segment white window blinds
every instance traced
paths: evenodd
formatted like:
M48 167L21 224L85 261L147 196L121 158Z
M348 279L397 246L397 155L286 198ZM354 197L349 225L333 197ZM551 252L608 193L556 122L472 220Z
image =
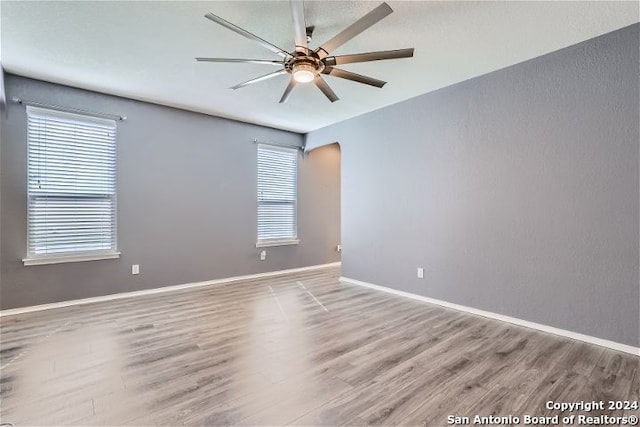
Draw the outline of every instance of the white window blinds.
M28 106L27 110L28 122L28 258L39 258L116 252L116 126L115 121Z
M297 239L297 160L298 154L297 150L263 145L258 145L257 151L258 165L258 243L273 241L289 241Z

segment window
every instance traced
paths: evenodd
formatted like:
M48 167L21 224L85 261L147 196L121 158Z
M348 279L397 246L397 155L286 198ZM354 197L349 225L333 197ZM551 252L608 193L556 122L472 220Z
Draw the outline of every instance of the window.
M28 180L28 228L27 257L24 261L25 265L109 258L117 258L116 245L116 126L115 121L28 106L27 110Z
M257 187L258 205L258 239L257 246L271 246L298 243L297 236L297 163L298 151L294 149L284 148L272 146L258 145L257 151L258 165L258 183Z

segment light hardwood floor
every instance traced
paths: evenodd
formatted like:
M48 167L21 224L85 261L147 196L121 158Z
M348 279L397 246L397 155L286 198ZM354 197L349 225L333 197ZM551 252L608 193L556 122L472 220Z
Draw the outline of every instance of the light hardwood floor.
M545 408L545 401L640 400L639 357L408 299L338 282L339 269L333 269L209 287L4 317L0 319L1 392L0 421L23 425L411 425L446 426L447 416L544 415L569 414ZM637 415L637 411L604 411L587 414Z

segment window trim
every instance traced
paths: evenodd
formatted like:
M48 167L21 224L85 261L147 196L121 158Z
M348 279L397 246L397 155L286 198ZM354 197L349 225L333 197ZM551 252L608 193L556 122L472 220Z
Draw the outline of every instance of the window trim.
M258 162L258 149L264 149L274 151L288 152L289 153L295 152L296 159L295 176L295 197L294 202L295 224L295 235L287 238L272 238L260 239L256 228L256 248L298 245L300 241L298 234L298 209L299 199L298 195L299 161L299 156L300 148L291 147L269 143L256 143L256 184L257 186L259 181ZM260 205L260 201L258 196L256 199L256 214L257 216ZM259 225L259 218L257 218L256 227L258 228Z
M117 174L117 126L116 121L112 119L108 119L88 114L82 114L35 106L27 105L27 118L30 110L33 110L35 114L45 115L49 115L54 118L60 118L86 122L103 123L108 122L114 125L115 133L113 141L114 147L114 157L113 169L115 188L113 195L109 198L113 201L113 247L108 249L81 250L48 254L31 254L29 244L31 229L29 225L29 220L31 200L32 196L29 190L29 177L27 176L27 191L26 198L27 204L26 249L27 254L22 260L24 266L42 265L112 259L116 259L120 257L120 252L118 246L118 197ZM27 130L26 145L27 162L30 155L30 146L29 133ZM29 165L27 165L26 172L28 176L29 173Z
M28 266L52 264L92 261L96 260L115 259L120 258L120 252L116 251L108 251L110 252L96 253L76 254L63 256L53 255L34 257L28 257L23 259L24 266Z
M297 239L266 239L260 240L255 244L256 248L267 247L285 246L292 245L298 245L300 242L300 240L296 238Z

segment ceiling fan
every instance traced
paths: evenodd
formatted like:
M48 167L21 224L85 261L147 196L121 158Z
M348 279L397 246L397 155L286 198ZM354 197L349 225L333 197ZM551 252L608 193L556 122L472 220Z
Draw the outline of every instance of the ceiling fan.
M323 74L345 79L381 88L387 82L334 67L344 64L413 57L414 48L330 56L330 52L342 45L393 12L390 6L386 3L381 4L315 50L308 47L314 27L305 25L303 0L290 0L293 19L295 47L294 52L289 52L239 27L212 13L206 13L206 18L255 42L282 57L278 60L219 58L209 58L197 57L197 61L207 62L248 63L266 64L280 67L279 70L254 78L231 87L234 90L287 73L291 75L290 81L279 102L286 102L296 84L313 82L332 103L339 99L323 78Z

